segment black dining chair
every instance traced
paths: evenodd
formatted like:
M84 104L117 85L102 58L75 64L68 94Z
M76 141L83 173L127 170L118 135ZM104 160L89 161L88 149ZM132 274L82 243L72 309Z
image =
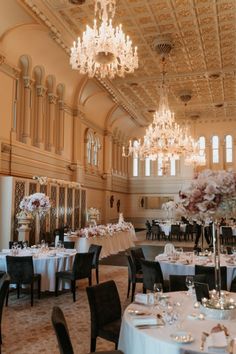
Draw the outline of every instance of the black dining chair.
M3 311L4 303L6 299L9 289L10 279L9 275L6 273L1 277L0 282L0 344L2 344L2 331L1 327Z
M203 274L207 277L206 278L205 284L206 282L209 286L209 288L210 290L215 289L215 267L205 266L199 265L195 265L195 275L202 274ZM221 289L223 290L227 290L227 268L226 266L222 266L221 269Z
M174 224L173 225L172 223L170 232L169 237L171 241L174 238L172 237L176 237L177 242L178 241L181 241L181 237L182 233L180 227L180 225Z
M132 257L128 254L126 254L128 263L128 282L127 299L128 297L129 299L130 289L132 285L131 294L131 302L133 302L135 292L136 284L137 283L142 283L143 285L143 274L139 273L137 273L136 269L135 264L132 259Z
M130 248L128 252L129 252L132 258L134 263L135 263L136 271L138 273L142 273L142 266L140 261L141 259L145 259L145 256L143 251L141 247L133 247L135 248Z
M65 317L64 316L63 312L60 307L54 306L52 312L51 319L56 335L59 348L60 352L60 354L74 354L74 352L69 332ZM115 351L109 351L97 352L95 353L106 354L124 354L120 351ZM93 353L88 353L91 354Z
M75 242L73 241L64 241L64 243L63 244L65 249L74 249L75 247Z
M188 289L186 285L186 275L179 275L173 274L175 275L170 274L169 277L169 290L170 292L181 291L187 291ZM206 283L207 279L205 274L199 274L193 276L193 281L196 282L202 283Z
M76 299L76 280L88 278L89 284L90 286L91 284L91 279L92 263L94 255L94 253L76 253L73 265L72 271L64 271L56 272L56 280L55 291L55 295L58 296L58 293L59 279L65 280L69 280L71 283L71 290L73 294L73 300L75 303Z
M10 256L6 255L7 272L10 277L10 284L16 285L17 289L17 298L21 297L20 296L20 289L21 285L30 285L31 289L31 306L33 306L33 301L34 283L37 282L38 292L38 299L40 299L41 287L41 274L34 273L33 261L32 256ZM8 303L8 295L7 293L6 306Z
M112 280L93 286L86 288L90 308L91 318L91 350L92 352L96 350L96 341L98 336L114 343L117 350L119 337L121 322L121 305L119 296L117 288L115 282Z
M88 252L90 252L94 253L94 255L92 265L92 269L95 269L96 275L96 281L98 285L99 283L99 259L102 248L102 246L94 244L91 244L88 250Z
M153 291L154 285L154 283L162 283L163 289L164 292L169 291L169 281L163 279L163 274L159 262L146 260L145 259L141 259L140 261L142 266L143 280L143 289L145 294L147 289Z
M234 238L233 234L232 229L231 227L223 226L222 225L221 231L222 229L222 234L221 241L222 239L222 244L226 244L233 243L233 236Z

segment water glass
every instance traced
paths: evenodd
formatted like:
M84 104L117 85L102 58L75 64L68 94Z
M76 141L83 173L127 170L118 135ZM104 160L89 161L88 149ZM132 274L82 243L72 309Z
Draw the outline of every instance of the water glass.
M163 287L162 283L154 283L153 288L153 290L156 303L157 302L159 301L163 293Z
M193 276L186 276L186 278L185 283L187 287L189 290L188 289L188 294L190 295L192 294L192 290L194 285L194 280Z

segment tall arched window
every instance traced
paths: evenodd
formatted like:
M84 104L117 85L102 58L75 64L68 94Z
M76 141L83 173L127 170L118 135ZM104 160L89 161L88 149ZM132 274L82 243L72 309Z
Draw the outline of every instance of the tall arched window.
M157 175L159 176L163 176L163 172L162 168L163 164L163 161L161 157L158 157L157 162Z
M225 150L226 156L226 163L232 163L233 161L233 155L232 151L233 147L233 140L231 135L227 135L225 139L225 143L226 151Z
M100 148L100 142L98 137L97 136L94 140L93 153L93 164L96 166L98 166L98 152Z
M151 164L150 158L146 158L145 161L145 176L150 176L151 175L150 162Z
M133 177L137 177L138 175L138 167L139 169L138 156L135 154L133 154ZM135 141L134 139L133 144L134 147L138 145L138 141L136 139Z
M175 176L176 174L176 159L172 157L171 159L170 157L170 176Z
M205 156L206 140L204 136L202 136L198 138L200 139L198 141L199 147L199 152L200 156L203 156L201 157Z
M93 137L92 133L89 131L87 132L86 141L86 160L88 164L91 164L92 162L92 148L94 144Z
M219 163L219 137L215 135L215 136L212 137L212 161L214 164Z

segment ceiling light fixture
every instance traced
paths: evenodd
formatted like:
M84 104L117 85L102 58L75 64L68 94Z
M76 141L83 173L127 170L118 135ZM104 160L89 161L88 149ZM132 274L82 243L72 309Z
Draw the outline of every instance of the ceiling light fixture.
M119 27L113 28L112 23L112 18L114 17L116 6L116 0L95 0L95 17L98 16L100 25L97 24L97 20L95 18L93 28L87 25L86 30L83 34L82 38L78 38L71 49L70 64L72 65L72 69L77 69L82 74L88 74L89 77L93 77L97 75L102 78L108 78L112 79L116 76L124 77L125 74L134 72L138 65L137 46L133 50L132 43L129 37L125 35L120 24Z
M152 123L148 127L142 143L140 139L134 145L130 140L127 154L124 146L122 156L129 157L127 156L133 155L141 159L150 158L148 159L155 160L161 157L163 168L164 168L163 173L168 170L167 166L170 162L171 158L177 160L183 155L190 161L190 157L194 154L198 155L199 151L198 145L188 133L187 128L182 128L175 122L174 113L169 109L167 87L165 83L165 56L162 60L163 67L162 72L162 81L160 95L159 109L154 114Z

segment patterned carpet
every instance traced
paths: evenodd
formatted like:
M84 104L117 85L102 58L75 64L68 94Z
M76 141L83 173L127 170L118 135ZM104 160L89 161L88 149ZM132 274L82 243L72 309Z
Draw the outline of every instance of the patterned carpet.
M86 292L87 280L79 280L76 295L78 300L73 304L72 295L68 290L56 298L51 294L43 294L40 300L36 299L33 307L31 308L29 294L23 293L18 301L16 298L16 292L11 293L9 297L9 304L8 308L4 307L2 326L3 342L2 353L11 354L15 353L20 354L26 354L46 353L50 354L59 353L56 339L51 322L51 313L53 306L57 305L61 307L65 315L68 325L75 353L80 354L84 354L89 352L90 340L90 312L88 304ZM126 299L127 283L127 267L100 265L100 282L112 279L116 282L119 291L122 307L125 308L130 302ZM97 345L97 350L105 350L114 349L114 344L98 338ZM95 285L95 276L93 282Z

